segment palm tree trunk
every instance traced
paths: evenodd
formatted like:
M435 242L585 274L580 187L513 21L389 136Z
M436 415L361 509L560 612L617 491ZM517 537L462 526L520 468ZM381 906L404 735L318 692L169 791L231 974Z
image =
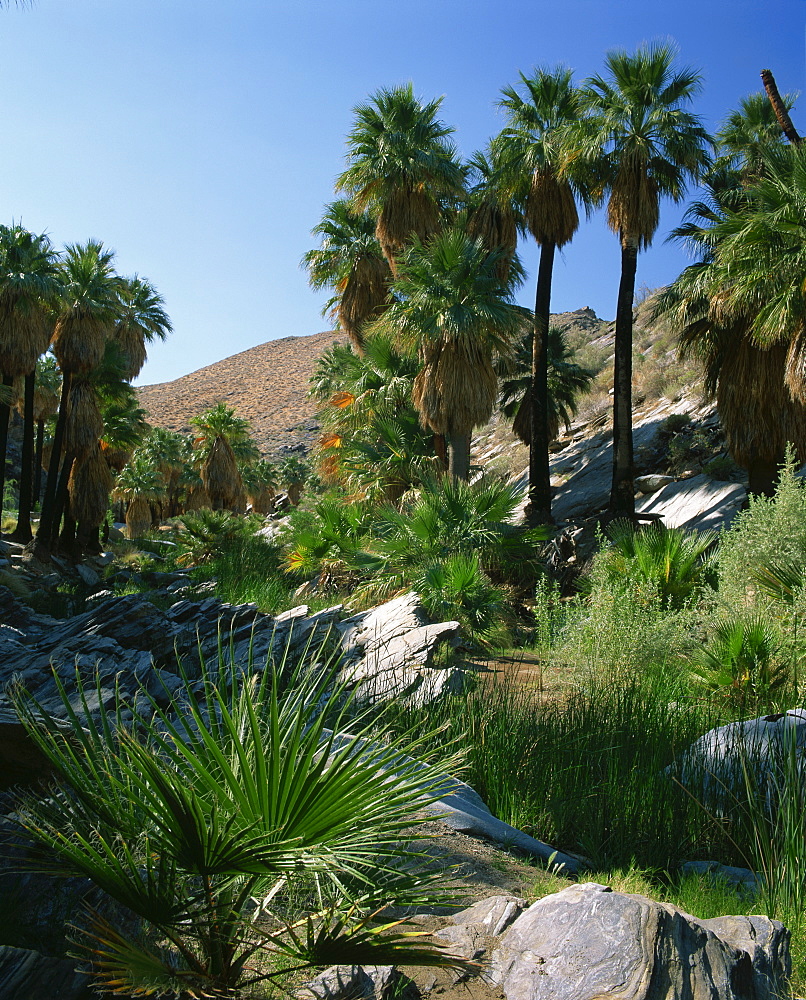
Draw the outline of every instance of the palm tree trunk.
M34 542L34 556L47 559L52 538L56 533L53 526L56 503L56 497L61 455L67 416L67 406L72 383L72 374L66 370L63 375L60 405L55 430L52 451L48 471L45 493L42 504L39 526Z
M531 526L552 523L549 454L550 441L548 415L548 333L550 318L550 301L555 247L554 243L543 243L541 249L535 303L531 387L531 428L529 482L529 498L525 513L527 522Z
M449 447L449 474L455 479L468 480L470 463L470 434L453 433L446 435Z
M0 524L2 524L3 504L5 485L6 456L8 437L8 429L10 414L10 405L0 402ZM13 383L13 377L4 374L2 385L10 389Z
M29 542L33 536L31 526L31 515L33 491L34 435L34 407L35 371L25 376L23 438L17 526L11 536L14 541L25 543Z
M611 515L633 517L635 512L632 419L632 340L633 306L638 250L637 240L625 236L622 246L622 264L615 327L613 438L613 469L609 511Z
M782 454L778 460L771 460L757 459L748 466L748 495L774 497L780 471L780 466L785 461Z
M66 546L62 542L62 537L70 544L75 539L75 522L70 514L69 505L69 479L75 459L75 454L68 453L65 457L59 477L55 499L53 519L50 538L52 543L56 543L58 538L60 547L64 550ZM59 530L62 515L64 515L65 525L65 535L60 538ZM72 530L69 526L68 522L72 522Z
M45 421L44 419L40 419L37 423L37 430L34 463L34 477L33 498L34 504L39 504L41 497L42 473L42 463Z
M774 113L785 136L794 146L799 146L803 139L796 130L784 103L780 96L773 74L770 69L763 69L761 73L762 82Z

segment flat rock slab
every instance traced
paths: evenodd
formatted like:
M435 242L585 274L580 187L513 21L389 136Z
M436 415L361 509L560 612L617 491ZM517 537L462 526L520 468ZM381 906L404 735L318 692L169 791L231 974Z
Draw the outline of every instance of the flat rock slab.
M636 512L660 515L665 526L704 529L716 529L729 526L745 502L746 490L742 484L716 481L703 474L688 479L672 483L636 503Z
M785 995L789 970L789 932L779 923L763 917L735 917L703 922L675 907L637 895L613 892L608 886L585 882L541 899L518 917L502 937L493 957L491 979L502 988L507 1000L652 1000L774 1000Z
M32 950L0 945L0 1000L90 1000L98 994L90 990L88 977L74 970L75 963L71 960L48 958Z

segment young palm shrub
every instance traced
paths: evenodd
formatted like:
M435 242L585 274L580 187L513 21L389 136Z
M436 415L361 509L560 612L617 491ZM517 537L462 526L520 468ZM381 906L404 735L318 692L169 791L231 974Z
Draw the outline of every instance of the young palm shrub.
M701 588L709 583L714 560L714 549L718 536L715 531L688 531L678 528L667 528L660 524L653 524L638 530L630 522L620 521L611 524L608 532L613 546L602 552L599 558L604 560L607 573L614 583L624 581L656 587L658 595L672 608L679 608Z
M362 547L366 545L371 523L369 511L366 505L357 502L346 504L339 499L326 497L315 506L312 522L294 532L291 543L292 547L286 558L286 571L308 578L319 573L321 586L327 581L328 585L354 583L362 557Z
M701 686L722 697L742 713L767 707L776 703L786 694L791 682L788 666L782 656L782 640L771 621L760 615L746 617L736 616L718 623L708 645L697 650L692 658L692 670L694 678Z
M223 546L252 533L254 525L248 520L235 515L228 511L201 508L195 511L190 511L179 517L175 533L175 539L177 546L177 563L186 566L202 565L211 561Z
M281 463L279 472L281 481L287 493L290 502L295 506L299 504L301 497L303 485L308 477L309 469L306 463L294 456L290 456Z
M427 566L413 579L413 585L430 615L435 621L458 620L463 628L463 632L473 644L483 648L503 647L509 638L506 622L510 614L504 592L493 584L481 568L477 554L456 553L439 562Z
M203 669L201 686L185 681L164 710L142 689L131 704L118 696L114 712L94 716L88 706L94 694L77 676L78 694L58 684L67 724L57 722L21 688L12 695L21 720L59 779L48 796L26 796L17 812L23 829L49 852L42 866L63 875L86 876L111 899L141 920L141 932L132 935L130 919L113 906L86 913L79 939L100 988L140 996L222 997L301 968L338 962L357 963L458 964L439 949L399 931L399 925L376 918L384 906L414 904L434 895L434 878L401 846L421 804L437 799L441 768L405 755L420 752L424 740L377 737L365 718L351 718L349 699L334 680L336 669L312 668L322 649L311 649L298 665L282 662L250 676L220 659L217 668ZM302 918L291 902L302 894L317 900ZM135 721L127 728L123 719L131 712Z
M537 544L547 538L548 530L543 528L524 530L511 522L524 497L522 488L491 477L486 477L472 484L447 477L443 479L427 479L400 511L388 505L379 511L373 529L376 540L373 544L376 572L403 587L411 572L431 563L458 554L477 553L481 569L498 577L511 578L520 574L529 574L534 568Z

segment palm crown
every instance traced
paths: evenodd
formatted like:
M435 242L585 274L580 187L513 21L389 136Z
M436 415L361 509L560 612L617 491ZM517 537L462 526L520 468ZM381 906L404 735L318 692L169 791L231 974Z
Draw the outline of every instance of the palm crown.
M395 268L395 260L413 234L424 240L438 231L442 212L441 200L459 197L463 192L464 171L457 159L455 149L448 139L453 130L436 118L442 99L423 104L414 96L412 84L377 91L367 103L355 107L355 123L348 137L347 168L338 179L336 188L348 193L359 211L368 209L377 221L377 236L391 266Z
M678 203L685 196L688 179L698 179L708 166L710 139L699 118L683 108L701 89L701 75L688 68L674 71L672 66L676 53L674 47L666 44L653 44L640 47L633 56L623 51L610 52L605 59L610 78L595 76L587 81L582 100L587 111L583 149L598 176L593 190L601 199L608 190L607 223L623 242L635 242L640 249L649 246L659 223L659 198L665 196Z

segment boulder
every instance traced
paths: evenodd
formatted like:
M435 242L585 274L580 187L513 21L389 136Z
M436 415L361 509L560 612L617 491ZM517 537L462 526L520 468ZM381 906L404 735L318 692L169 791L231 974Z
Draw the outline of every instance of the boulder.
M373 966L339 965L327 969L301 987L292 991L292 995L298 1000L359 1000L389 1000L392 996L400 996L400 982L404 977L391 966Z
M393 698L424 704L433 700L446 690L457 690L462 685L463 671L456 667L434 667L431 661L435 652L443 643L455 640L461 625L456 621L440 623L430 622L417 594L409 592L368 611L353 616L338 625L344 658L342 678L356 687L358 701L381 701Z
M636 513L660 515L665 526L704 529L717 529L730 524L745 502L746 490L742 484L717 481L702 474L685 480L670 483L658 491L636 503Z
M635 478L634 484L637 491L647 495L652 494L675 482L674 476L657 474L643 475Z
M701 921L673 906L637 895L614 892L607 886L584 882L537 901L512 923L494 953L490 976L509 1000L672 1000L771 1000L786 995L790 968L788 931L779 922L756 916Z
M88 976L75 970L75 961L46 957L34 950L0 945L0 1000L70 1000L90 1000L97 995L90 989Z
M806 765L803 760L803 749L806 745L806 709L793 709L788 711L724 725L710 730L693 743L667 772L676 774L685 786L708 808L721 812L732 809L746 794L746 772L748 768L757 789L766 797L768 808L772 809L787 768L793 764L806 780Z

